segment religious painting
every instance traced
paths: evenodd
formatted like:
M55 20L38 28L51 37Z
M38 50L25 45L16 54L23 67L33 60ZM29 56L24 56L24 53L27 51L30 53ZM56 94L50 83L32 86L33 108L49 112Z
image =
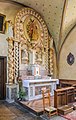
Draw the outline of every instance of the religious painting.
M4 33L5 31L5 24L4 26L5 19L5 15L1 14L0 15L0 33Z
M28 40L29 38L29 41L33 41L33 42L37 41L40 37L41 29L40 28L40 24L38 20L33 16L27 16L24 22L24 26L25 34Z

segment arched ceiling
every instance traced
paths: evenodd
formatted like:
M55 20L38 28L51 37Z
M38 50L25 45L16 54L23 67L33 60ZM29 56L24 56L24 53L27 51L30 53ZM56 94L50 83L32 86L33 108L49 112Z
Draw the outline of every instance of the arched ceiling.
M73 27L76 23L76 0L68 0L68 4L67 5L65 14L64 18L63 29L63 33L62 42L63 42L65 38L68 33Z
M60 43L60 47L61 46L67 34L74 25L75 25L76 21L76 0L4 0L7 1L12 1L23 4L24 5L30 7L34 9L39 13L40 13L40 14L46 23L50 34L51 34L53 38L55 43L56 51L58 52L59 49L58 48Z

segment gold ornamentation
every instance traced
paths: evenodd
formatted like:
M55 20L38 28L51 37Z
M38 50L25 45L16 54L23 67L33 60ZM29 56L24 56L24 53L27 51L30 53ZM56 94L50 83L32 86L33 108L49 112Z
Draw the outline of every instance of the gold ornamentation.
M15 81L13 81L14 79L14 59L13 55L14 53L13 49L14 49L13 43L13 39L11 38L9 38L7 39L8 43L8 83L11 84Z
M46 51L44 55L45 63L44 61L45 65L45 68L48 72L48 32L47 27L45 23L39 14L34 10L30 8L26 7L27 8L24 8L20 11L17 13L15 21L15 39L19 40L20 42L23 41L27 46L29 51L30 49L33 50L37 51L37 48L42 49L46 48ZM20 27L20 22L23 26L24 27ZM42 60L40 59L39 59L40 61ZM22 24L21 22L22 20Z

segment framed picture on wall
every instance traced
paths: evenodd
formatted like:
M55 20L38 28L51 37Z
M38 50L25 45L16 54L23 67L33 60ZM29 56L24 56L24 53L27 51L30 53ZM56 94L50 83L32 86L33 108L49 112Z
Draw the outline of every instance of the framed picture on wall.
M0 13L0 33L5 33L5 18L6 16Z

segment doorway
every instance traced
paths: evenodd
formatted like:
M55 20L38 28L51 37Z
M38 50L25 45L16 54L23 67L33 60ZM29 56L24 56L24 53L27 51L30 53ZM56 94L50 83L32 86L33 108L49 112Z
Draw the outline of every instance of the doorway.
M6 72L7 74L7 58L5 57L1 57L0 55L0 100L2 100L6 98L6 86L7 76Z

